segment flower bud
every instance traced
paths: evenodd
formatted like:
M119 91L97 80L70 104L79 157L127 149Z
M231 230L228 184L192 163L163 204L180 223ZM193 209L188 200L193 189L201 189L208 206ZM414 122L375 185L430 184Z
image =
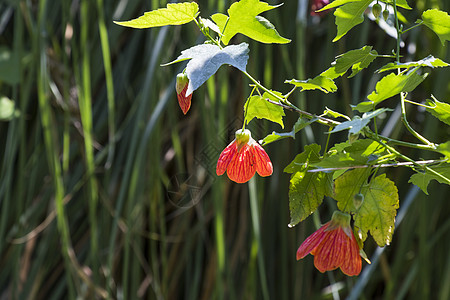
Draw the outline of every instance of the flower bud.
M377 3L372 6L372 13L377 20L381 14L382 10L381 4Z
M388 9L385 9L382 14L385 21L386 20L389 18L390 13Z
M179 105L184 114L186 114L188 110L189 110L191 105L192 93L190 95L186 97L186 92L188 88L189 79L185 73L180 73L177 75L176 82L176 89Z

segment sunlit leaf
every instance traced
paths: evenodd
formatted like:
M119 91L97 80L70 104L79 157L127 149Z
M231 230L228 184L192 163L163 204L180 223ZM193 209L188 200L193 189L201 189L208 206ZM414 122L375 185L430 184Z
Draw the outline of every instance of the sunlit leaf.
M333 168L342 167L342 168L376 163L377 157L387 154L386 148L377 142L369 139L360 139L350 145L346 143L338 144L333 147L321 161L312 164L313 167L320 168ZM335 147L341 145L343 147Z
M319 12L333 8L349 3L356 2L360 2L363 0L336 0L332 2L319 10L318 9ZM397 6L400 7L407 9L411 9L406 0L397 0L396 3ZM388 3L392 5L393 5L393 1L391 0L380 0L380 2Z
M300 117L294 125L291 131L287 132L279 133L274 131L270 134L268 135L262 140L260 142L263 146L276 141L286 138L291 138L295 139L295 134L307 126L317 121L317 118L309 119L307 119Z
M247 43L240 43L242 44L228 46L222 49L216 45L206 44L197 45L181 52L181 55L174 61L164 65L164 66L190 59L186 68L186 73L189 80L188 88L185 95L188 96L199 87L217 71L221 65L228 64L233 66L242 71L245 71L248 59L248 53L249 51Z
M341 117L346 119L350 121L351 119L347 116L338 112L332 110L327 107L324 108L326 108L323 114L323 116L331 116L329 117L337 118Z
M418 171L410 177L409 182L414 184L418 186L424 193L428 195L427 188L431 180L435 180L439 182L439 183L450 184L442 178L426 170L427 171ZM433 170L449 179L450 179L450 163L443 163L442 165L430 167Z
M232 4L228 10L228 16L219 13L215 14L211 17L223 33L222 41L226 46L232 37L238 33L244 34L250 38L263 43L288 43L291 41L280 36L273 25L266 19L258 15L262 13L273 9L279 6L272 6L265 2L261 2L257 0L242 0Z
M398 190L394 183L383 174L372 179L367 184L367 179L370 172L366 169L356 169L347 172L335 180L335 197L338 203L338 207L341 211L354 213L355 226L365 233L370 232L376 243L381 247L389 244L392 239L392 235L394 231L394 226L395 218L399 204ZM353 196L358 193L364 194L364 199L358 211L354 205Z
M276 98L269 94L270 93L265 92L262 97L258 95L252 96L248 98L244 106L246 114L246 122L248 123L254 118L262 119L266 119L279 124L284 128L284 124L282 119L285 115L282 107L264 100L267 98L276 102L280 102ZM278 92L273 92L281 97L282 95Z
M185 3L167 4L167 8L163 8L147 12L142 16L138 18L128 21L115 21L113 22L119 25L129 27L142 29L143 28L157 27L169 25L180 25L188 23L194 20L198 12L198 7L197 3L193 2L183 2Z
M286 80L285 83L293 84L294 85L301 88L300 92L301 91L318 89L326 93L333 92L337 91L337 87L332 79L322 76L319 75L312 79L302 80L290 79L292 80Z
M351 134L356 134L360 132L370 121L370 120L383 113L387 111L388 111L392 110L387 108L382 108L371 112L365 113L364 113L362 117L356 116L350 121L348 121L341 123L335 127L334 128L330 133L333 133L341 131L346 130L348 129Z
M364 12L372 1L373 0L362 0L346 4L336 9L334 13L336 18L335 22L337 26L337 34L333 41L334 42L338 41L341 38L351 29L364 21Z
M296 158L285 168L285 172L292 173L289 191L289 203L291 219L289 226L294 226L303 220L315 211L322 202L325 195L329 196L333 195L331 174L323 173L311 173L307 172L310 163L316 162L320 160L320 146L315 144L305 146L304 151L296 156Z
M363 69L368 67L378 54L376 50L372 50L372 46L364 46L363 48L349 51L337 57L336 61L333 62L331 67L319 75L333 79L334 79L345 74L349 68L352 68L352 72L349 78L353 77Z
M389 98L394 96L402 92L409 92L413 90L426 78L427 74L423 75L417 75L418 66L406 73L397 74L392 73L382 78L376 85L376 91L374 91L367 97L370 101L361 102L352 109L362 112L366 112L373 109L374 106Z
M429 106L426 110L441 121L447 124L448 125L450 125L450 104L443 102L438 101L436 98L432 97L433 98L432 100L428 99L426 104Z
M450 17L447 12L435 9L431 9L423 12L422 17L423 24L435 32L438 36L443 46L445 42L450 40ZM420 23L420 20L416 21Z
M442 154L446 157L446 159L450 160L450 141L447 141L447 142L437 145L436 150L438 152Z
M449 64L431 55L430 55L425 58L421 60L412 62L402 63L389 63L384 66L378 70L376 71L380 73L386 71L397 69L407 69L415 67L429 67L433 68L438 67L445 67L449 66Z

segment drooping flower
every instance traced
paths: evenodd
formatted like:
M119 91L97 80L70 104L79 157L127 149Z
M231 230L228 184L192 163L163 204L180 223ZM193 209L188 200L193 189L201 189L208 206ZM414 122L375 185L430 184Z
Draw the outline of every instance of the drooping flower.
M319 10L329 4L329 0L312 0L311 9L311 16L322 16L328 13L330 11L328 10L321 12L317 12L315 11Z
M176 89L178 101L180 107L184 114L186 114L190 108L191 105L192 93L188 96L186 98L186 92L188 87L189 79L188 79L186 74L184 73L180 73L177 75L176 82Z
M269 157L263 148L251 137L251 132L247 129L242 130L237 130L235 134L235 138L222 152L218 160L216 170L216 174L220 176L227 171L227 174L230 179L238 183L244 183L251 179L256 172L261 176L270 176L273 171L273 167Z
M314 256L314 266L321 272L333 270L339 267L343 273L349 276L357 276L361 271L362 264L360 254L360 250L350 224L350 215L335 210L331 220L307 238L298 248L296 258L300 260L310 253Z

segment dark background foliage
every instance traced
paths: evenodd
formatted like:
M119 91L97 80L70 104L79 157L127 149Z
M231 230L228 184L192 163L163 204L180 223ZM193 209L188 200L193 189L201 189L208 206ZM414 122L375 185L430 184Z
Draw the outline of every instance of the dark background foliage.
M282 170L307 143L325 144L325 127L314 125L300 132L294 140L284 140L266 147L274 165L274 175L268 178L257 177L249 184L238 185L215 175L215 160L242 123L244 102L250 91L249 81L233 68L222 67L216 75L194 93L191 110L185 117L178 106L175 93L175 77L184 65L158 66L177 57L181 51L203 41L195 25L138 30L117 26L111 21L132 19L150 10L166 6L166 1L123 0L119 1L18 1L8 0L0 2L0 95L13 99L21 115L7 122L0 122L0 299L85 299L106 297L125 299L322 299L350 297L364 299L450 299L450 209L447 186L431 183L428 197L408 182L411 171L405 167L385 170L399 188L401 217L391 245L380 251L369 237L364 247L373 265L363 264L362 275L349 279L338 270L323 274L314 269L312 255L298 262L294 258L297 247L319 224L327 221L336 206L334 199L326 199L317 213L293 228L289 228L288 177ZM284 37L292 39L289 45L263 45L237 35L231 43L250 42L249 73L269 87L286 93L290 87L283 80L312 78L327 68L336 55L369 44L382 54L390 54L396 42L368 18L337 43L331 42L336 32L333 14L311 18L308 3L289 0L279 8L264 14ZM377 59L370 68L351 79L343 78L338 81L339 90L333 94L314 92L296 93L292 101L309 112L319 114L327 107L350 114L349 104L360 102L372 91L379 75L372 73L389 59ZM435 34L423 27L409 32L402 49L403 61L421 59L430 54L450 62L449 43L443 48ZM442 101L449 101L449 69L433 70L427 79L411 96L419 103L432 95ZM413 127L438 144L449 139L450 132L433 117L410 105L407 114ZM408 1L413 11L400 10L412 22L427 8L436 7L450 12L449 1ZM414 141L392 113L378 126L397 139ZM226 10L231 1L205 1L199 1L202 18ZM281 127L267 121L253 120L250 125L256 140ZM418 159L432 157L427 153L402 148L406 154ZM288 111L285 118L286 130L294 124L298 116ZM333 135L332 142L344 142L346 135ZM396 108L397 98L386 102L389 107Z

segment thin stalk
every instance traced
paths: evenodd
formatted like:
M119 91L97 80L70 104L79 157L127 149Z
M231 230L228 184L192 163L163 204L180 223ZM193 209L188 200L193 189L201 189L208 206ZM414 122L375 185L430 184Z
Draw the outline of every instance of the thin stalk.
M263 299L269 299L269 294L267 284L266 272L265 270L264 259L262 243L260 227L259 212L256 183L255 182L255 178L252 178L249 182L249 193L251 213L253 229L256 241L259 249L257 250L258 256L258 264L259 268L260 282L262 290Z

